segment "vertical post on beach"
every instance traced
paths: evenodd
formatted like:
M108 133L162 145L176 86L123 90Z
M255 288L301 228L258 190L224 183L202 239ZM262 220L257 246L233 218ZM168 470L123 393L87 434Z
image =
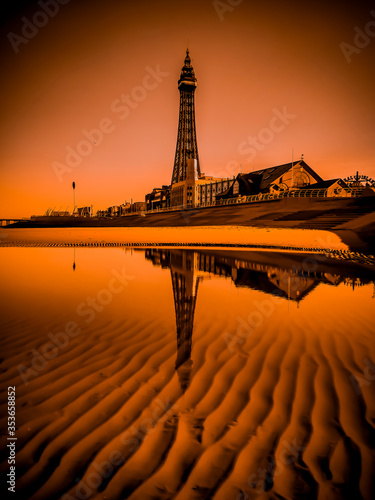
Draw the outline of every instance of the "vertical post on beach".
M73 190L73 214L72 214L74 217L75 209L75 184L74 180L72 184Z

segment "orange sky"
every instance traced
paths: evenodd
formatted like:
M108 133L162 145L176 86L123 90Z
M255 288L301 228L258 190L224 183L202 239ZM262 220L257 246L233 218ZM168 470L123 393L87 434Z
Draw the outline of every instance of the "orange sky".
M3 56L1 104L1 180L0 217L18 217L44 213L48 207L72 209L72 181L76 181L76 205L81 206L93 204L96 210L129 200L144 200L144 195L154 187L170 183L176 143L179 101L177 83L188 43L197 78L196 107L198 147L202 172L219 176L231 176L231 164L242 165L243 172L261 168L291 161L292 147L296 159L303 153L306 162L324 178L345 177L358 171L375 178L374 152L375 11L370 2L363 1L357 5L325 1L303 2L197 1L98 1L64 0L66 5L59 5L59 12L22 43L15 36L21 36L25 18L44 24L40 4L34 2L9 12L0 32ZM66 164L67 147L75 148L85 137L83 131L95 129L106 120L107 133L88 144L91 152L58 176L51 165ZM280 120L273 138L252 154L248 142L249 135L256 138L271 124L276 110L293 115L282 128ZM340 46L343 41L354 46L355 27L368 31L367 40L359 39L349 63ZM133 95L127 111L118 104L122 95ZM159 67L162 75L157 79L145 76ZM7 36L14 32L13 43Z

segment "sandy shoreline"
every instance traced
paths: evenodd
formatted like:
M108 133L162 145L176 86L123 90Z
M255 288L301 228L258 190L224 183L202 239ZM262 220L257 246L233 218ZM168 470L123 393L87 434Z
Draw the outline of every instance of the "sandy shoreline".
M278 228L257 228L238 226L211 226L207 227L141 228L71 228L31 229L3 229L0 233L0 245L5 246L20 243L27 245L40 244L73 244L77 245L92 244L96 245L109 243L124 244L173 244L178 243L190 245L199 242L199 244L232 245L262 245L266 247L289 247L329 249L340 250L348 250L350 246L336 234L328 231L318 230Z

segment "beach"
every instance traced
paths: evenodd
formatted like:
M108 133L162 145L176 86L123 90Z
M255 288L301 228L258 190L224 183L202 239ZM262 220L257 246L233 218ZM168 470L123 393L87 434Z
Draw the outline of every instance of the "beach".
M328 261L303 276L283 260L273 263L260 253L237 256L225 273L229 257L186 250L138 250L115 248L1 248L3 271L10 285L2 305L1 327L8 334L1 344L3 360L1 377L2 406L9 386L16 387L17 431L17 498L48 499L54 498L137 499L227 499L302 498L335 499L372 498L374 492L373 471L374 401L373 282L349 277L342 268L334 270ZM194 320L188 327L182 319L187 303ZM2 455L1 473L8 468Z
M261 245L274 248L291 247L348 250L350 246L333 232L322 230L316 230L285 228L267 228L236 226L191 226L185 227L143 228L139 227L125 228L127 227L116 228L112 227L104 228L35 228L29 229L3 228L0 233L0 245L39 246L48 244L62 246L75 245L80 246L85 245L104 246L114 244L122 245L143 244L150 246L154 244L169 244L194 246L194 244L201 245L235 245L242 246Z

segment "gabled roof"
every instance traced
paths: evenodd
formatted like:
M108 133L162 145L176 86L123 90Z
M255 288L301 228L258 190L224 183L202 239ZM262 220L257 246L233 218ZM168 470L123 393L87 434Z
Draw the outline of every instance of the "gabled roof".
M245 174L238 174L236 180L244 187L247 194L252 194L252 192L258 192L267 191L272 183L279 178L285 173L297 167L298 168L302 167L318 182L316 183L324 182L322 178L310 167L302 160L297 161L284 164L272 167L265 168L260 170ZM216 198L224 197L233 192L233 188L234 180L228 189Z
M261 180L261 176L251 173L249 174L238 174L236 178L232 180L229 186L226 190L221 193L216 195L216 198L219 199L228 195L233 194L233 187L236 180L240 185L240 193L248 195L259 192L259 187Z
M304 160L298 160L300 161L292 162L280 165L259 170L251 173L254 174L261 175L262 179L259 188L261 191L268 188L273 182L285 173L289 171L293 166L293 169L297 167L302 167L315 178L316 178L317 182L322 182L323 180L313 169L306 164Z
M294 162L292 163L288 163L272 167L270 167L253 172L253 174L261 176L260 190L264 189L268 187L278 178L288 171L293 167L297 166L300 162Z
M259 190L260 185L262 178L261 176L254 173L249 173L247 174L238 174L237 179L239 181L243 183L249 191L249 192L255 189Z

